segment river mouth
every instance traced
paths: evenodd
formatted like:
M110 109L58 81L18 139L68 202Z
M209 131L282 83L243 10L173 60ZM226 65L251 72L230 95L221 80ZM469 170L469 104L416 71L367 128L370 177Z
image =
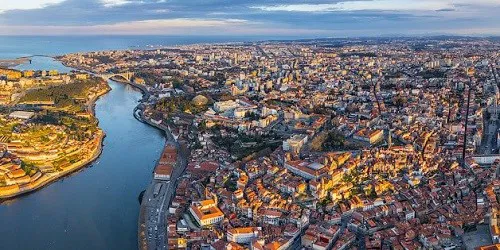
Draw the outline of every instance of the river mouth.
M151 174L166 139L161 131L140 122L133 117L133 111L142 97L142 93L131 86L113 81L108 81L112 90L97 100L95 107L96 116L99 120L99 125L106 134L101 155L95 162L32 193L9 200L0 205L2 240L2 249L137 249L137 222L139 211L139 205L137 198L142 190L146 188L152 178ZM18 240L21 235L27 235L30 240Z

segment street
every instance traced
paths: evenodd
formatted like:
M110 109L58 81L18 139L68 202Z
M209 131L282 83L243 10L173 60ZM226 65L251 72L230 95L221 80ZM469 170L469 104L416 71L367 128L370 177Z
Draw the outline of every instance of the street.
M178 181L178 180L183 174L187 166L187 158L189 154L189 151L178 143L170 132L166 127L159 125L155 125L166 132L167 142L175 145L177 149L178 155L176 164L169 181L162 181L153 179L146 190L143 197L143 201L141 205L141 214L139 218L139 243L140 249L168 249L167 229L168 209L174 196ZM155 195L155 188L159 183L161 186L159 192ZM149 123L146 119L145 122Z
M482 141L479 151L480 154L492 154L496 153L497 147L496 148L497 138L497 131L498 127L496 118L495 120L492 114L488 120L486 117L486 112L484 116L483 114L484 129Z

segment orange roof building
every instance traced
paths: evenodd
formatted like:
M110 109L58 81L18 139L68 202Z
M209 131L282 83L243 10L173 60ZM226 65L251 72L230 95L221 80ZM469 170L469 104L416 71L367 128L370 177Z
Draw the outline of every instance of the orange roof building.
M261 233L261 228L259 227L241 227L239 228L234 228L227 230L227 241L239 243L249 243L255 239L258 238Z
M198 202L194 204L190 207L190 212L200 226L206 226L210 225L215 224L223 220L224 216L223 212L218 208L214 200L204 200Z
M171 175L173 171L173 166L169 164L158 164L155 169L154 172L154 179L159 180L170 180Z
M163 152L159 161L159 164L175 164L177 159L177 150L175 146L171 144L167 144L165 147Z
M477 246L476 250L500 250L500 244L493 244L495 245L491 245L478 247Z
M365 128L364 128L355 133L353 137L354 139L363 141L368 142L371 144L374 144L382 140L384 135L384 131L382 130L372 130Z

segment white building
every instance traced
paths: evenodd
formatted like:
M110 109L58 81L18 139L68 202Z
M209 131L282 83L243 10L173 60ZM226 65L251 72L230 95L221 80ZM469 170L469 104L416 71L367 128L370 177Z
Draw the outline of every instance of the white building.
M287 140L283 141L283 150L286 151L288 151L297 154L299 153L302 147L308 140L308 136L304 134L296 134Z
M154 172L154 179L157 180L166 180L164 181L170 180L171 175L173 170L173 168L171 165L165 164L158 164L155 169Z
M229 101L223 101L214 103L214 110L217 112L223 112L225 111L234 109L240 106L238 103L232 100L227 100Z
M259 237L261 231L261 227L243 227L239 228L233 228L228 230L227 233L227 241L239 243L240 244L249 243L253 240Z
M20 111L13 111L9 116L9 118L14 119L21 119L26 120L32 118L35 114L34 112Z

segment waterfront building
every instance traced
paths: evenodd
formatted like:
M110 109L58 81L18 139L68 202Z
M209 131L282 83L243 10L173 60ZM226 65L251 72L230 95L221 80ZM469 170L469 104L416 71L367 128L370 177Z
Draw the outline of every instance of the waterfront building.
M173 171L173 169L172 165L162 164L158 164L160 165L157 165L154 171L154 179L158 180L162 180L166 181L170 180L171 175Z
M174 145L168 144L164 149L164 151L163 151L159 161L159 164L173 164L176 162L177 158L177 150L175 146Z

